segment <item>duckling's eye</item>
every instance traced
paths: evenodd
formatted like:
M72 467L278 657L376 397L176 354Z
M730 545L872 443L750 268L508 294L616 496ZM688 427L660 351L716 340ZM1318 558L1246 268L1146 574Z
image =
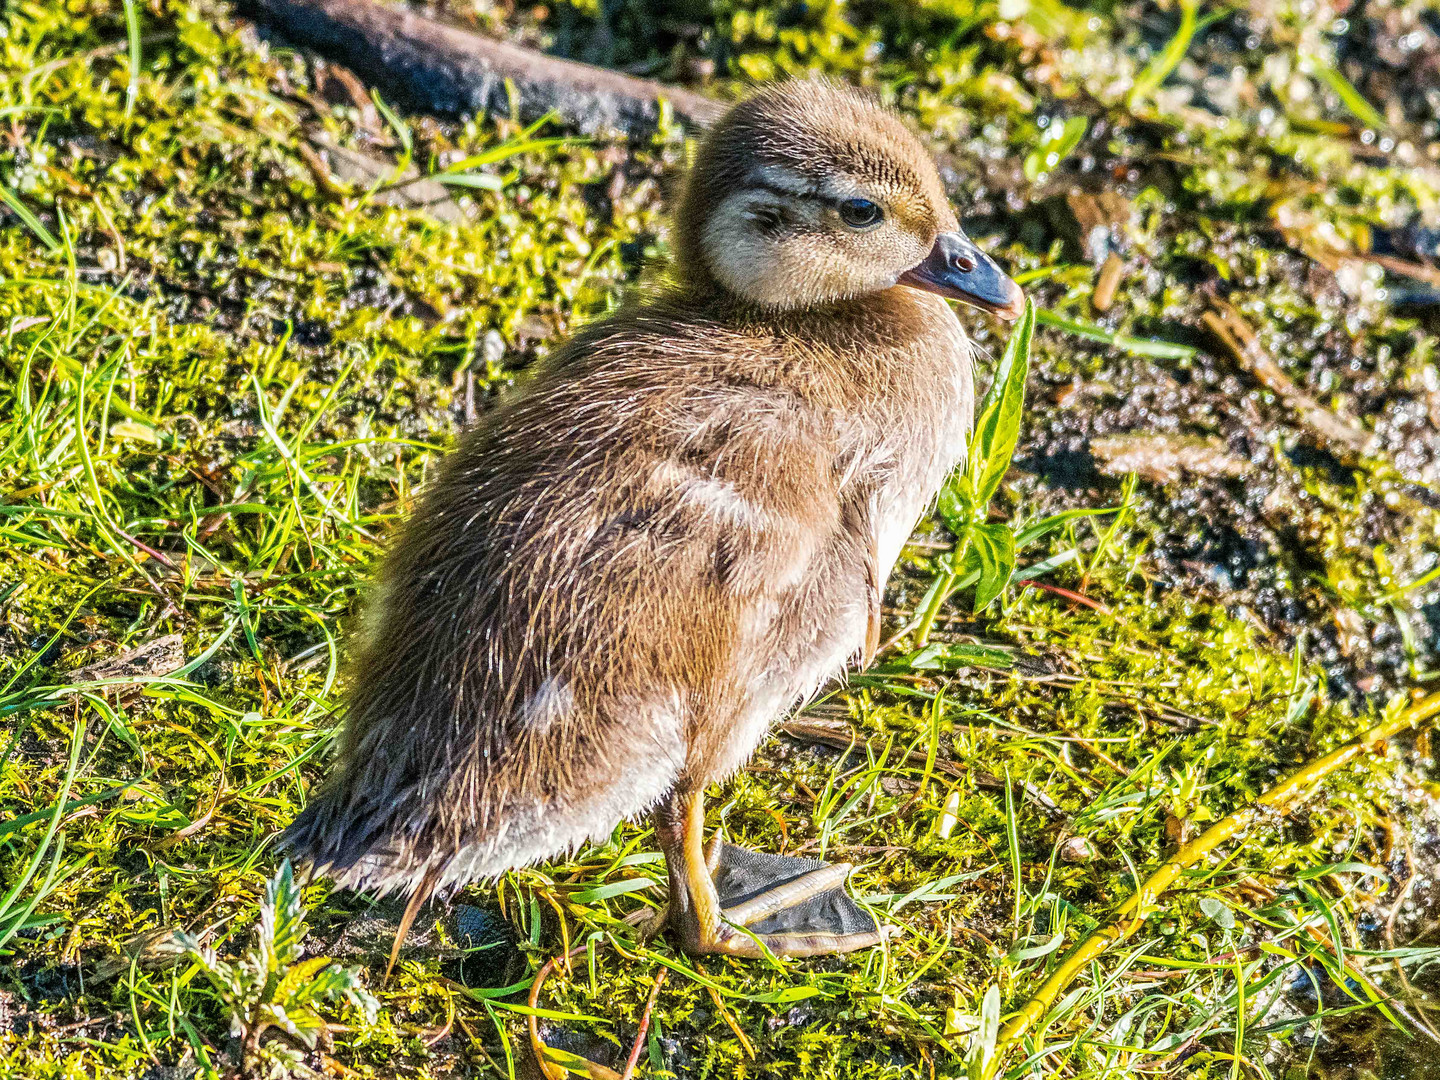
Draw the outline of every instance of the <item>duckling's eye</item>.
M852 228L867 228L877 224L883 219L883 212L880 206L869 200L861 198L851 198L840 203L839 212L843 221Z

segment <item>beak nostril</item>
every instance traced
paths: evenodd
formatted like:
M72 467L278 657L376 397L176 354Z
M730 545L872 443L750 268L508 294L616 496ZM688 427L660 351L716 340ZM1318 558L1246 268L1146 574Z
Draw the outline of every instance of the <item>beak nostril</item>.
M950 263L953 268L961 272L968 273L973 271L976 267L975 261L967 256L957 252L951 254Z

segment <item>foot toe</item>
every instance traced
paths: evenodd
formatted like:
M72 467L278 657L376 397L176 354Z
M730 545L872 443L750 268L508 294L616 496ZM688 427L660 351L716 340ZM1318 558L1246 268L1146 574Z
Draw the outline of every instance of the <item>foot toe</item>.
M714 878L729 931L725 938L725 951L740 955L761 954L753 938L758 938L777 955L802 956L847 952L880 944L885 936L873 917L847 894L844 884L851 868L846 864L828 864L823 861L759 853L724 844L714 859Z

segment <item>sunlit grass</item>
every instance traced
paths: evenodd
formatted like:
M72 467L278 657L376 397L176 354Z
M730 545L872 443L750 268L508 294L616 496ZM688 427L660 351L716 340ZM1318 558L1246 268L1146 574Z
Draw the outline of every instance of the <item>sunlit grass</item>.
M251 943L278 836L323 773L343 684L343 644L385 540L463 419L572 324L616 302L638 250L657 246L655 169L680 157L673 142L631 154L634 182L606 219L592 210L593 185L610 177L596 148L509 127L442 131L389 112L383 129L362 131L358 108L321 102L297 57L244 40L200 6L154 16L146 6L97 3L78 12L10 12L3 108L17 144L0 180L16 219L0 235L0 930L0 1077L142 1076L156 1063L218 1072L240 1057L224 992L165 943L180 929L227 961ZM539 1007L554 1046L623 1061L658 972L667 971L640 1059L648 1075L932 1076L985 1072L1003 1022L1181 843L1374 720L1330 699L1305 653L1274 650L1245 617L1153 581L1131 482L1100 507L1057 518L1034 490L993 477L923 527L891 592L888 631L908 628L870 671L831 691L711 800L710 822L739 844L855 863L854 893L899 932L884 950L809 962L691 961L663 940L640 944L633 923L663 900L663 866L648 829L634 824L570 860L517 872L460 898L508 924L517 944L469 942L434 910L388 985L379 985L386 943L344 937L372 914L370 901L310 885L304 895L317 951L344 945L381 1010L326 1004L327 1029L300 1067L345 1076L516 1074L528 1053L526 992L544 960L580 948L545 984ZM1397 751L1342 774L1296 818L1265 820L1183 876L1127 945L1096 960L1040 1019L1007 1074L1095 1077L1181 1067L1214 1075L1263 1075L1268 1060L1305 1060L1319 1033L1360 1010L1425 1037L1427 999L1410 979L1436 956L1369 923L1405 887L1388 869L1426 790ZM448 226L362 191L328 192L297 149L312 124L394 162L487 180L456 184L476 205L466 222ZM1195 351L1051 319L1034 339L1038 359L1074 344L1046 325L1172 361ZM80 681L75 672L177 634L179 663ZM970 566L953 542L970 525L997 537L1000 515L1014 536L1009 562ZM469 961L488 952L513 959L479 979ZM978 617L974 587L1010 583Z

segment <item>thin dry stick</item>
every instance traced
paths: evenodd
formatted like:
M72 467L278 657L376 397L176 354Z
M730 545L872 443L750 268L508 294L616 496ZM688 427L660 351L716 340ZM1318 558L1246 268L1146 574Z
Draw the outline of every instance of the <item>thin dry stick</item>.
M719 117L725 106L696 92L549 55L505 41L489 39L425 17L404 7L367 0L241 0L239 9L276 29L294 44L311 48L352 69L357 75L406 107L452 116L479 113L509 117L528 123L551 113L586 133L617 131L645 136L662 124L663 100L680 120L702 126Z
M1234 307L1217 297L1211 297L1212 310L1202 314L1201 319L1236 361L1262 384L1276 394L1296 415L1299 421L1326 444L1344 453L1361 454L1369 450L1374 437L1323 405L1296 385L1264 348L1254 331Z
M555 956L547 960L537 973L529 992L528 1004L531 1011L527 1016L527 1029L533 1057L542 1075L549 1080L565 1080L567 1073L556 1066L552 1066L544 1054L545 1044L539 1035L536 1015L534 1010L538 1008L539 995L541 987L555 967L559 957Z
M1012 1050L1084 969L1116 944L1131 937L1141 927L1160 896L1189 868L1249 825L1265 811L1285 811L1309 793L1313 787L1368 750L1440 714L1440 691L1422 698L1393 719L1374 728L1356 740L1312 762L1241 809L1223 819L1178 851L1174 858L1149 877L1139 889L1120 906L1114 923L1088 936L1052 974L1028 1002L1000 1032L995 1053L984 1071L986 1080L997 1073Z

